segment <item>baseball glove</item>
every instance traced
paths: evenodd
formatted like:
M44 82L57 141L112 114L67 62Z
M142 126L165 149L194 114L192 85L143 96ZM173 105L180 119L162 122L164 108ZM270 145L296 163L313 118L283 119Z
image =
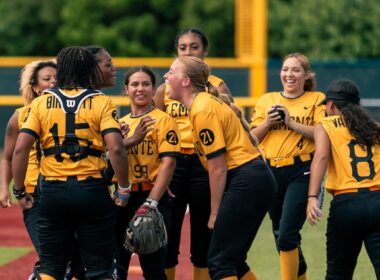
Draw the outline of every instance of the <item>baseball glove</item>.
M157 200L152 203L156 205L152 205L151 206L152 202L148 200L136 211L135 215L130 222L126 232L124 246L128 251L132 253L136 253L140 255L154 253L167 244L167 233L162 214L158 210L156 206L157 204Z

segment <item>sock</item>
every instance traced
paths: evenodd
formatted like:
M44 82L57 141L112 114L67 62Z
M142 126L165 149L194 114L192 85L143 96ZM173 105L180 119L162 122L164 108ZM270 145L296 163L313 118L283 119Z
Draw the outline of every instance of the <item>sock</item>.
M280 251L281 274L281 279L284 280L297 280L298 271L299 259L298 250L296 247L296 249L289 251Z
M167 275L167 280L175 280L175 276L176 268L175 266L171 268L166 268L165 271L166 277Z
M210 276L208 270L208 268L204 268L196 267L194 265L193 270L193 280L210 280Z
M254 271L249 271L241 277L240 280L258 280L256 276L253 272Z

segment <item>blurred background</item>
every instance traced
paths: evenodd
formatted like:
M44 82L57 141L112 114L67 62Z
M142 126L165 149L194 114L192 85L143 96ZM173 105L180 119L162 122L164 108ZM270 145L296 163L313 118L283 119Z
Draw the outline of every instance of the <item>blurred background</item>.
M0 150L2 146L6 124L13 111L22 104L20 99L14 98L18 93L20 69L28 62L43 57L55 57L61 48L73 45L100 45L108 49L118 70L118 82L116 87L105 91L113 96L121 95L124 74L129 67L141 64L150 65L161 78L175 56L174 40L178 32L189 26L200 28L208 37L210 46L207 62L211 67L213 73L226 81L234 96L239 97L237 103L246 110L247 117L257 97L269 91L278 91L282 89L279 74L283 56L289 53L300 52L308 56L317 79L317 90L324 92L331 80L344 77L352 79L358 84L362 92L362 103L380 121L380 99L377 92L380 87L380 5L379 0L269 0L184 0L180 1L160 0L20 0L0 0L0 94L1 100L0 120L3 125L0 131ZM119 106L121 115L129 109L123 103Z

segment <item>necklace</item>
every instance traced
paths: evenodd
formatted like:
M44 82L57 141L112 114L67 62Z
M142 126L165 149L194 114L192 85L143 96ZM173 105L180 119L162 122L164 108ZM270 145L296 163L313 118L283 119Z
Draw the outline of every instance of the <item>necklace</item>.
M136 118L140 117L148 113L154 109L155 108L153 104L151 104L146 108L148 108L145 112L135 115L131 112L131 117Z

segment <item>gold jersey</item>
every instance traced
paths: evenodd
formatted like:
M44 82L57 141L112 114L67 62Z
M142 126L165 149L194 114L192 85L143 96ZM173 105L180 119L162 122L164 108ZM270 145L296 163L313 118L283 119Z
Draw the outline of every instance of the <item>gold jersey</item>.
M134 117L130 114L127 115L120 119L120 122L124 122L129 125L130 130L129 134L133 135L142 117L148 115L154 118L156 121L153 125L153 130L147 133L143 141L127 150L129 169L129 178L131 183L154 183L160 168L160 159L169 156L174 157L179 155L180 151L179 129L175 121L164 112L154 107L152 110L138 117Z
M194 148L193 143L191 132L191 127L188 115L188 111L184 105L178 101L170 99L168 96L168 86L166 83L165 87L164 102L166 113L170 115L173 119L174 118L180 130L181 148ZM221 79L213 75L209 75L208 80L214 87L218 88L224 81Z
M34 193L37 184L39 172L39 159L37 155L37 153L41 154L41 150L39 146L39 141L36 141L31 150L29 154L29 157L27 171L24 183L27 192L30 193ZM30 105L29 105L16 109L17 113L18 111L18 126L20 130L22 126L28 114L30 109Z
M205 92L200 92L195 98L189 113L191 123L193 128L192 133L195 141L194 144L203 166L207 169L207 160L218 156L225 153L226 162L228 170L235 168L253 159L257 158L260 154L253 146L249 139L248 133L243 128L239 119L230 107L216 97Z
M48 155L47 151L53 149L58 150L62 149L66 146L64 141L70 140L67 135L68 127L71 127L75 133L75 137L78 141L80 147L84 147L96 151L100 154L105 151L106 145L103 137L108 133L114 132L121 133L120 130L116 108L109 97L102 94L89 97L81 101L75 114L72 122L67 121L67 114L63 111L62 104L56 96L49 92L45 92L45 94L34 100L31 105L29 114L25 122L22 127L21 132L29 133L35 137L40 139L40 144L44 154L41 159L40 172L48 179L66 180L66 176L77 176L80 181L90 176L97 178L102 178L101 172L106 166L105 160L100 156L86 155L79 158L72 158L68 153L64 152L57 155L52 154ZM84 93L86 90L60 90L66 96L76 97Z
M281 92L273 92L264 95L259 99L255 107L251 121L251 128L257 127L266 119L268 110L275 105L280 104L286 107L289 112L290 118L299 123L306 125L314 125L320 122L325 115L325 105L319 105L324 100L325 96L322 92L306 92L302 95L296 98L287 98L283 96ZM266 155L269 159L282 158L291 158L302 154L306 154L314 152L314 145L313 141L290 129L283 123L279 123L272 125L261 143Z
M323 119L321 123L329 138L331 143L331 153L328 165L327 177L325 185L329 192L354 188L362 188L371 187L376 185L380 185L380 145L361 147L356 140L350 133L346 126L342 116L331 116Z

